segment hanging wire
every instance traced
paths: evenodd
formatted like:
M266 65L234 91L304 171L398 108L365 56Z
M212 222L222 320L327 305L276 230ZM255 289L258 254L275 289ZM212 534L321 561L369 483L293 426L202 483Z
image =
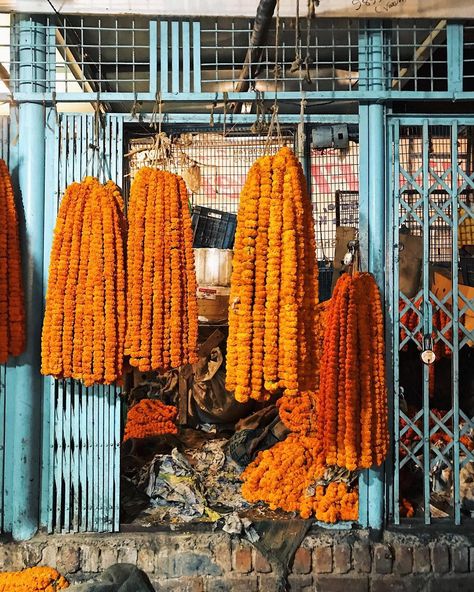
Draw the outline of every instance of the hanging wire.
M309 84L313 83L312 82L311 77L310 68L312 64L312 60L310 56L310 46L311 38L310 40L311 28L311 21L314 15L314 4L313 0L308 0L307 20L306 43L306 56L304 61L305 67L305 72L304 81Z
M275 88L274 103L272 107L272 113L271 117L264 149L264 154L268 154L273 138L274 131L276 128L276 133L277 141L279 145L283 144L281 129L278 116L279 109L278 100L278 84L280 71L279 58L279 45L280 23L280 0L277 0L276 7L276 20L275 43L275 61L274 76Z

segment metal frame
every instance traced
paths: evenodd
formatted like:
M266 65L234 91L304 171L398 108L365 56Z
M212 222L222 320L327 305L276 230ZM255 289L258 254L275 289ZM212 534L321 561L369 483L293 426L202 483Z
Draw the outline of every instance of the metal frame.
M447 307L448 300L459 303L458 236L458 209L463 206L461 193L467 187L474 188L473 175L463 171L458 162L458 131L461 126L474 126L474 117L460 115L453 117L430 117L406 116L389 118L389 162L393 163L390 187L391 206L388 211L387 234L387 252L394 255L387 258L389 266L388 283L389 304L387 322L387 343L389 354L393 361L393 394L392 425L394 445L392 459L393 475L387 482L387 513L396 525L401 523L399 508L400 490L399 471L410 460L416 463L423 472L423 497L424 509L423 522L428 525L433 522L430 510L431 491L430 484L430 471L435 459L452 469L454 510L452 524L458 525L462 523L460 495L460 469L467 462L474 460L472 455L459 440L473 424L472 420L459 407L459 348L467 342L469 335L460 322L461 315L467 310L474 310L474 303L463 298L461 310L454 303L450 312ZM405 187L418 186L422 216L419 223L423 232L423 271L421 295L423 300L423 306L419 314L419 328L422 333L431 335L433 329L431 300L448 314L453 327L462 331L453 330L451 340L444 334L437 332L436 338L447 344L452 351L451 408L442 418L436 418L431 411L428 366L423 367L423 395L421 408L414 417L408 417L400 408L401 391L399 369L399 352L404 342L414 336L408 331L408 337L400 341L400 324L399 299L402 295L399 288L398 257L400 208L406 215L410 215L411 208L403 202L402 195ZM452 229L451 238L452 255L450 265L452 290L441 299L436 298L430 290L430 257L429 230L433 222L441 216ZM402 168L399 151L401 127L417 126L421 132L422 148L422 165L415 176ZM432 171L429 159L431 126L446 126L450 133L449 168L437 177ZM401 442L401 437L410 427L419 435L419 442L409 451ZM430 439L438 431L451 438L451 442L438 451L431 444ZM434 207L429 196L440 186L446 193L446 201L442 206ZM466 422L467 427L460 428L460 420ZM415 458L416 454L422 454L422 461ZM400 427L400 419L404 419L405 427ZM407 456L401 458L402 446ZM408 299L404 297L407 309L410 305ZM420 175L421 183L412 178ZM461 462L460 452L467 457Z
M105 127L99 141L107 157L102 165L96 158L95 141L90 142L94 116L69 115L58 117L56 103L148 102L156 104L158 100L199 105L216 102L253 101L256 93L201 92L201 28L197 21L149 21L149 86L146 92L96 92L92 83L82 93L56 93L53 85L55 41L54 29L39 17L24 17L14 19L12 31L13 63L12 94L2 94L0 99L13 103L10 137L19 136L18 159L14 141L10 142L10 165L19 181L25 206L28 282L27 307L29 318L28 350L18 366L13 365L0 372L0 484L3 498L3 529L20 539L29 538L39 526L47 525L50 530L118 530L118 459L120 409L115 393L93 394L84 398L84 390L71 383L63 384L39 378L41 316L37 304L44 298L44 285L57 203L65 185L89 172L120 180L122 161L115 149L121 141L123 124L156 121L156 114L107 114ZM393 125L389 127L388 155L385 135L388 106L391 101L473 101L474 93L463 91L464 78L462 65L463 25L449 22L446 26L447 60L447 91L423 91L396 89L391 83L390 24L385 21L361 21L359 32L359 82L357 90L278 92L278 101L354 101L360 106L357 115L280 115L280 122L301 125L315 123L359 123L360 151L360 233L363 268L373 272L382 292L390 296L396 287L390 255L392 243L385 243L386 228L393 228L393 210L385 207L391 172ZM362 526L380 529L384 522L384 468L365 472L360 479L360 522ZM162 124L207 124L210 116L200 113L164 113ZM214 114L214 125L253 123L254 115ZM67 162L63 125L84 126L67 137L74 151L78 142L82 146L71 163ZM388 323L387 365L391 376L393 356L392 323ZM14 466L1 477L4 458L14 458ZM61 506L57 496L72 496L73 505ZM87 480L87 496L76 494L83 479ZM99 479L99 462L104 474L108 471L110 485ZM421 121L410 117L399 117L398 123ZM387 307L388 319L394 320L390 298ZM303 162L308 162L308 152L299 146ZM267 91L262 98L273 100L276 93ZM2 424L4 429L5 452L2 459ZM15 429L4 419L15 416ZM36 435L42 421L41 445ZM436 119L451 124L452 117ZM92 418L99 418L103 434L98 423L92 424ZM31 67L35 61L44 68ZM395 399L393 412L398 413ZM393 503L393 488L389 492Z

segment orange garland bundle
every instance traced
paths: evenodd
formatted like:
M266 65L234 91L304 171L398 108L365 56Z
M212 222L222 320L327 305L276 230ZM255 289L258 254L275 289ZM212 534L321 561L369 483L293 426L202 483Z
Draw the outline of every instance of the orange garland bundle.
M59 574L58 570L48 567L33 567L17 572L0 572L0 592L55 592L62 589L68 588L69 584L65 578Z
M176 407L166 405L159 400L147 399L143 399L128 410L127 421L124 437L124 441L133 438L143 438L156 436L164 434L177 434L177 429L175 422L177 415L177 411Z
M320 370L321 378L318 401L317 430L321 437L325 464L336 465L352 470L380 465L386 456L388 445L387 399L385 381L383 310L379 292L373 277L367 273L354 273L354 275L345 274L337 281L328 314L323 357Z
M9 355L16 356L20 355L25 347L25 324L24 297L22 280L20 242L18 218L10 175L6 163L0 159L0 218L1 222L0 227L0 364L6 363Z
M142 371L158 370L165 371L196 361L198 321L192 231L186 187L182 178L174 174L146 167L139 170L133 182L130 195L127 272L128 282L127 334L124 352L130 356L130 364Z
M123 345L125 333L125 280L124 241L125 223L123 213L123 201L117 186L111 181L102 186L96 178L86 177L82 183L73 183L67 188L58 212L51 254L47 295L42 337L42 373L60 378L74 378L89 386L95 383L110 384L121 378L123 365Z
M304 176L301 166L293 152L285 146L274 156L265 156L257 160L250 170L240 198L231 282L226 388L234 392L237 400L243 402L249 399L264 400L281 387L289 395L316 388L317 365L315 323L316 306L318 302L317 268L314 224Z

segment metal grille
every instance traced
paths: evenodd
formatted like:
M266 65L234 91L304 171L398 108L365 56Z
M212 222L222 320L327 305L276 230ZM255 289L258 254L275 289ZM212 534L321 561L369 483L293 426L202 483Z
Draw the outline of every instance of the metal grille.
M465 24L463 32L463 48L464 56L463 62L464 90L473 90L474 84L474 24Z
M54 17L45 19L40 35L35 35L35 69L44 71L48 90L60 93L116 93L121 92L136 93L148 91L150 78L150 39L149 34L150 20L138 17L127 18L113 17L71 17L63 17L61 21ZM20 44L20 31L32 31L34 27L33 23L15 21L13 26L11 71L12 75L12 90L19 90ZM23 75L21 83L25 86L33 81Z
M260 61L256 64L250 63L251 75L251 88L264 92L275 91L275 64L278 63L277 89L281 91L317 90L322 91L351 90L358 83L358 21L343 19L331 20L317 19L308 23L307 19L301 19L297 33L295 19L281 19L278 32L279 46L275 53L276 29L275 18L268 34L267 42L261 48ZM213 91L217 90L230 92L238 90L238 81L244 63L252 32L252 20L220 18L212 22L205 22L202 26L201 36L202 56L202 86L204 91Z
M470 197L474 188L474 175L472 165L472 140L474 129L457 121L445 126L433 125L425 120L416 126L401 126L396 120L393 125L393 173L392 178L394 199L392 245L394 256L392 309L394 313L393 343L394 365L394 476L392 487L392 515L395 523L401 522L400 503L404 498L413 504L418 518L426 523L442 518L458 524L473 513L469 501L463 492L470 481L474 461L472 437L474 433L473 351L470 347L474 338L474 290L463 285L458 266L458 249L459 225L474 218L474 211ZM419 286L416 281L416 270L411 274L412 286L406 286L406 270L399 263L400 234L406 230L422 238ZM421 362L419 354L422 349L434 349L438 357L431 369Z
M446 38L446 21L410 21L402 20L391 25L391 29L386 36L386 53L388 60L386 66L387 72L391 72L391 87L395 90L434 91L444 91L448 89L447 47Z
M120 429L120 391L117 387L97 386L87 388L72 380L58 380L49 379L50 417L50 464L52 471L49 482L49 506L48 526L50 531L64 532L91 531L116 531L119 527ZM100 123L91 115L62 115L55 134L56 142L55 149L48 154L47 166L53 180L46 193L50 192L45 223L45 250L49 253L59 199L68 185L74 181L80 181L85 175L94 175L102 180L111 179L120 184L122 179L122 118L107 114ZM45 270L49 265L49 261L45 261Z
M311 148L311 196L315 218L318 253L318 259L333 261L337 226L349 226L359 228L359 145L351 140L347 149L338 149L334 148L319 150Z
M242 74L252 32L252 20L243 18L208 17L193 21L152 20L145 17L101 16L65 16L59 20L55 17L44 18L44 30L34 40L35 68L44 70L46 91L58 93L65 101L71 101L88 92L88 102L93 95L122 95L116 99L130 101L133 96L145 93L152 102L158 91L170 95L169 100L179 100L180 95L232 92L246 90L273 93L277 88L279 93L365 91L365 77L369 76L375 85L395 91L434 92L448 90L447 44L446 21L413 20L409 21L380 21L376 28L356 19L301 19L297 25L295 19L281 18L278 27L279 49L275 52L276 22L274 18L267 39L254 63L249 63L250 73ZM20 27L28 31L28 24L15 21L12 38L12 61L5 55L4 65L10 77L10 85L13 92L19 91L19 57ZM366 70L371 48L365 45L366 32L380 32L382 36L382 67L377 70ZM467 24L464 63L467 77L472 76L472 26ZM28 85L27 73L22 80L23 91Z
M200 168L201 180L199 189L190 195L192 205L197 205L237 214L240 193L245 181L248 171L257 158L267 152L271 154L277 151L281 144L276 138L267 143L266 136L257 136L250 134L248 130L235 130L227 135L212 131L197 133L183 133L175 137L171 145L170 158L166 163L156 162L154 147L154 138L136 138L131 140L130 147L132 154L129 165L131 179L141 166L165 166L169 170L182 175L190 165L196 165ZM293 131L285 129L284 134L285 141L291 145L294 141Z

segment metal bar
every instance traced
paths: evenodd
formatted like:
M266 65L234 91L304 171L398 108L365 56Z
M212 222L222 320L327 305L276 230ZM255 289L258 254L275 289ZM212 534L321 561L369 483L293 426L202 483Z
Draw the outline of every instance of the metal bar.
M158 41L157 20L151 20L149 24L149 92L156 95L158 83L157 84L158 68Z
M99 453L99 390L100 386L96 385L90 388L93 402L93 464L94 462L93 471L93 528L94 532L98 532L99 528L99 511L100 507L99 492Z
M115 392L115 388L109 388L108 395L108 416L107 420L108 426L108 432L109 436L107 440L108 446L108 481L107 485L108 495L108 519L107 530L110 531L114 530L114 520L115 498L114 484L115 470L115 466L114 462L115 458L115 436L114 413L115 407L114 402Z
M209 124L209 115L205 113L165 113L163 116L163 125L186 124ZM359 115L355 114L348 115L344 114L320 114L314 115L306 114L304 118L305 123L340 123L357 124L359 121ZM255 122L255 114L227 114L226 121L227 124L251 124ZM279 122L287 124L298 124L301 120L300 115L290 114L279 114ZM224 124L224 114L214 114L214 123L216 127ZM123 123L130 123L134 121L133 117L128 114L116 117ZM148 122L152 120L153 114L141 114L141 121Z
M460 456L459 397L459 334L458 330L459 322L459 299L458 276L459 272L458 263L458 227L459 209L458 174L458 122L454 120L451 129L451 193L452 223L452 255L451 259L452 267L452 340L453 349L452 360L452 389L453 411L453 471L454 475L453 484L454 520L456 525L461 523L460 476Z
M171 22L172 56L172 91L174 95L180 92L180 45L179 22L175 21Z
M103 489L104 493L103 495L104 499L103 504L103 531L110 531L110 517L109 513L110 503L109 476L109 471L110 469L109 464L110 432L109 416L110 400L110 386L104 386L104 403L103 428L103 457L104 461L103 474Z
M63 432L63 411L62 388L59 381L55 381L54 388L54 402L55 414L54 418L55 460L55 482L56 498L54 510L55 510L55 531L61 530L62 518L61 511L63 496L63 440L62 436Z
M474 125L474 116L466 115L458 113L448 116L440 116L436 115L429 118L432 125L449 126L453 123L453 118L463 125ZM419 125L421 126L426 118L426 116L404 114L403 116L393 116L391 119L399 121L401 126L414 126Z
M54 381L49 377L45 377L43 383L42 430L41 491L41 507L40 524L48 526L48 531L52 533L53 515L54 473ZM54 223L56 216L58 200L59 156L59 131L54 110L49 108L47 112L45 129L46 135L46 150L45 157L46 167L52 173L45 176L44 246L43 265L44 271L49 270L50 254L52 242ZM46 294L47 281L44 281L43 290L43 298Z
M82 533L87 530L88 512L87 513L88 493L88 470L87 463L88 459L87 440L87 399L84 387L81 387L79 400L80 410L80 430L79 434L80 444L80 479L81 501L79 529Z
M423 260L424 264L422 273L423 277L423 315L427 312L429 304L429 246L430 242L429 231L429 188L430 184L429 173L429 123L426 118L423 122L422 150L423 150L422 158L423 200ZM425 364L423 368L423 465L424 491L424 518L425 524L431 523L430 510L430 430L429 426L430 414L429 387L429 367Z
M191 79L190 64L191 58L190 35L190 25L189 21L183 21L182 24L182 91L186 93L191 92Z
M366 101L370 100L380 102L396 100L431 101L472 101L474 97L474 91L404 91L386 90L382 91L370 90L354 90L346 91L305 91L307 100L340 101ZM89 103L97 100L97 93L64 92L58 93L54 97L52 92L25 92L21 91L12 94L0 93L0 101L9 102L13 100L18 103L28 102L39 103L52 103L54 98L57 102L74 103ZM225 98L224 92L210 92L172 93L162 90L162 100L169 102L175 101L186 102L223 102ZM100 94L101 101L116 102L138 101L145 102L153 102L156 98L155 94L148 92L105 92ZM255 92L229 92L227 97L228 101L253 101L255 97ZM287 100L295 101L301 99L301 93L294 91L280 91L278 97L280 102ZM167 71L161 69L161 81L164 82Z
M160 90L163 98L164 94L168 94L168 25L168 21L161 21L160 24ZM155 99L153 97L151 100Z
M104 424L105 386L99 386L97 390L98 406L98 427L97 431L98 447L98 515L97 528L100 533L104 530L104 511L105 507L104 500Z
M400 157L400 123L396 120L393 124L394 134L393 141L394 161L392 204L392 237L393 267L390 275L393 281L392 300L392 314L394 318L393 331L393 419L394 445L393 503L392 509L395 525L400 523L399 503L400 499L400 485L399 481L400 459L400 396L401 396L399 375L400 335L399 325L400 321L399 304L399 261L400 254L399 243L399 221L400 209L399 203Z
M462 92L463 88L463 62L464 58L463 35L463 25L461 24L449 21L447 24L447 46L448 90L454 92Z
M79 532L80 500L79 490L80 460L79 435L80 423L80 391L81 387L79 382L74 382L74 390L72 414L72 435L71 446L74 445L71 450L72 462L72 493L71 497L72 501L72 528L73 532Z
M193 38L193 93L201 93L201 30L199 21L192 22Z
M64 451L63 475L64 487L64 502L63 517L62 532L70 532L71 498L71 463L72 459L71 450L71 413L72 401L74 390L74 382L70 380L63 381L64 389L64 394L63 399L65 402L63 409L64 418L63 425L63 432L62 436L65 442Z
M120 444L121 406L121 401L117 394L116 390L114 393L114 410L115 414L114 419L114 431L115 435L114 440L114 499L114 518L113 531L118 533L120 524Z
M43 236L44 214L45 144L44 110L42 105L26 103L20 105L19 132L19 179L24 208L25 227L22 242L24 246L23 268L24 272L26 324L26 351L19 357L16 372L15 412L12 421L16 446L13 450L13 517L12 534L15 539L23 540L32 537L37 530L39 522L39 469L41 404L39 395L43 388L40 365L42 314L38 314L38 306L42 311L43 295ZM22 15L19 24L20 67L19 71L21 88L29 92L45 89L46 69L34 64L44 62L46 58L46 30L43 21ZM33 81L22 84L22 78Z
M94 495L93 485L94 471L93 438L93 424L94 420L93 407L93 387L83 388L83 395L85 399L87 412L87 426L86 433L87 437L86 448L86 459L87 467L86 471L87 475L87 510L86 531L93 531Z

